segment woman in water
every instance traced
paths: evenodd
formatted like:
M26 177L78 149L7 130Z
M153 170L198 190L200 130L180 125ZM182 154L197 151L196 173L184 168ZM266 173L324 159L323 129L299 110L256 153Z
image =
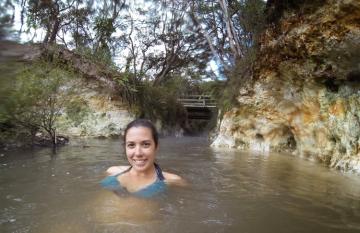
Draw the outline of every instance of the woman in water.
M185 181L180 176L170 173L162 171L158 164L155 163L156 154L158 150L158 134L155 127L150 121L143 119L138 119L129 123L126 128L124 134L124 144L126 156L130 165L128 166L113 166L107 169L108 176L101 183L104 188L109 189L119 194L126 192L138 197L152 197L164 191L168 185L185 185Z

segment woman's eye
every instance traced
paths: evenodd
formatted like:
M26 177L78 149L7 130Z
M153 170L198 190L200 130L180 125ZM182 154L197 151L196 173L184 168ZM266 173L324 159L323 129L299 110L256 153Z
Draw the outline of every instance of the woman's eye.
M127 147L130 148L134 148L135 146L135 144L127 144Z
M151 143L146 142L142 144L144 145L143 146L146 148L150 147L151 145Z

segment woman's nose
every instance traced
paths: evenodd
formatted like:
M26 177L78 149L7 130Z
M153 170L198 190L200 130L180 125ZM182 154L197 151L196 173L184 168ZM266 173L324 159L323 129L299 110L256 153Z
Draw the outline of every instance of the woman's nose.
M135 149L134 153L135 151L135 155L139 156L140 155L142 154L141 147L142 146L136 146Z

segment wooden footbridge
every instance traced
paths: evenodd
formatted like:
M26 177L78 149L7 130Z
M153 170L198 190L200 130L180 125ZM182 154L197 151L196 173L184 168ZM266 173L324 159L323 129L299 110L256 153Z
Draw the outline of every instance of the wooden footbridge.
M216 108L216 101L209 95L187 95L189 96L184 96L178 99L179 102L185 107L204 108Z
M216 116L217 112L216 100L214 99L209 95L186 95L188 96L183 96L177 100L186 108L188 115L188 119L191 120L209 120Z

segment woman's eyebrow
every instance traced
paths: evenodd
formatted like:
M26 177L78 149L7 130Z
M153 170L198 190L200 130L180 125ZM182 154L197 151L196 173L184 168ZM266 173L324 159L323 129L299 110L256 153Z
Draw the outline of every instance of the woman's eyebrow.
M153 140L149 139L145 139L147 140L143 140L140 142L150 142ZM126 144L131 143L137 143L134 141L129 141L125 142Z

